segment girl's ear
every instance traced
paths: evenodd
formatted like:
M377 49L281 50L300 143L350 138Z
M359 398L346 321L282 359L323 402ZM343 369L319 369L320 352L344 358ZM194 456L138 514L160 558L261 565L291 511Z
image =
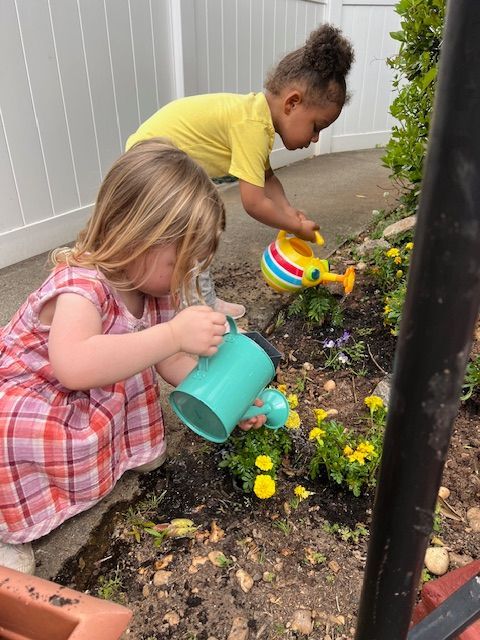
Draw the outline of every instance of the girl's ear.
M293 110L302 102L302 97L301 93L297 90L290 90L284 97L283 105L284 107L284 113L288 115Z

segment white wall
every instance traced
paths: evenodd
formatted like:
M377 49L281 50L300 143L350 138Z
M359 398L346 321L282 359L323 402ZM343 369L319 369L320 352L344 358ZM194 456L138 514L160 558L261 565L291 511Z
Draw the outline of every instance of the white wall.
M178 96L219 91L247 92L261 90L267 70L288 51L302 45L312 29L327 20L341 27L354 44L357 59L348 80L354 97L337 122L322 134L318 144L308 150L286 151L278 139L271 159L274 167L315 154L376 146L387 141L392 121L387 109L391 99L391 74L384 59L394 52L395 43L387 33L398 28L398 17L393 11L394 0L0 0L0 58L1 64L0 99L0 268L73 240L88 215L103 176L122 151L128 135L157 108Z

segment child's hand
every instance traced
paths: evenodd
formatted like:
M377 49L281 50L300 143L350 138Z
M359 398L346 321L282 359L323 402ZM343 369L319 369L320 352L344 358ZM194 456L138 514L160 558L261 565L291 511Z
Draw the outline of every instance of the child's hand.
M251 428L256 429L260 428L266 421L266 416L263 414L261 414L243 421L239 422L238 427L242 430L247 431L251 429ZM264 405L263 401L257 398L254 402L254 406L260 407Z
M295 231L295 235L301 239L311 242L315 242L316 238L314 233L319 229L319 225L312 220L308 219L303 211L297 210L296 214L298 222L298 227Z
M168 323L171 329L172 335L178 350L195 355L210 356L216 353L224 335L226 318L224 314L215 311L207 306L195 305L186 308L180 312Z

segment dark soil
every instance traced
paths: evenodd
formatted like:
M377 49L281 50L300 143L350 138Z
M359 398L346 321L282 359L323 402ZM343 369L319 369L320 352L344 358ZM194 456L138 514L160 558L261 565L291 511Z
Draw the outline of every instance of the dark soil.
M321 477L314 482L310 480L301 448L297 447L284 462L276 496L264 502L242 492L224 471L218 469L223 447L208 444L184 428L179 445L162 468L144 477L143 503L130 506L155 523L165 523L175 518L190 518L198 528L194 537L164 541L160 547L155 547L153 537L142 531L138 542L132 534L132 521L126 512L109 514L91 546L56 578L57 582L97 595L107 585L117 585L109 597L131 608L135 616L123 638L135 640L171 639L194 640L290 639L301 637L302 615L307 617L303 629L313 639L337 640L353 638L369 536L361 532L370 525L373 494L358 498ZM300 395L299 411L303 418L315 407L338 409L338 420L353 428L364 411L363 401L392 368L395 340L381 323L382 298L367 276L358 275L355 290L344 302L345 330L369 329L363 339L368 345L364 376L324 370L320 342L333 334L328 327L313 327L299 319L288 319L268 337L284 355L277 379L293 390L303 378L305 385ZM451 489L447 504L453 511L442 515L436 542L461 557L454 561L460 563L479 557L480 536L469 529L465 512L479 503L480 491L478 426L480 402L478 394L459 409L442 484ZM298 483L315 493L293 510L288 503ZM331 378L337 385L331 393L324 392L323 384ZM164 497L148 510L145 497ZM332 527L341 524L344 540ZM305 377L305 361L314 366ZM244 584L246 573L253 582ZM478 331L474 349L479 349Z

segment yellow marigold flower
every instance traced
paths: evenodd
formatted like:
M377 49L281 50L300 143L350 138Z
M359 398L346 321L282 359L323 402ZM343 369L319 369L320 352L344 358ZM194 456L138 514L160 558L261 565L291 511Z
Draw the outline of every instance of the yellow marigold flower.
M360 443L357 448L357 451L363 454L365 458L369 459L370 460L377 457L378 455L375 450L375 447L370 442L367 441Z
M385 305L384 309L384 313L387 314L389 314L392 310L392 309L389 305Z
M319 427L315 427L310 431L309 436L309 440L319 440L324 436L326 432L320 428Z
M255 461L255 465L260 469L263 471L268 471L272 469L273 467L273 463L269 455L258 455Z
M323 409L319 408L321 409L313 409L313 412L317 421L317 424L319 424L323 421L328 417L328 412Z
M412 250L414 245L413 246L413 242L408 242L407 244L406 242L405 249L408 250Z
M346 445L343 451L344 455L347 456L351 456L353 453L353 449L348 445Z
M403 275L403 270L397 270L396 275L397 278L401 278Z
M267 499L274 495L276 490L275 481L271 476L265 474L261 474L256 477L253 490L256 496L261 499Z
M400 255L398 254L400 253L398 248L391 248L386 252L386 256L389 257L394 258Z
M297 429L300 427L301 423L300 417L298 413L294 410L290 410L290 411L289 415L285 424L285 427L289 429Z
M298 405L298 396L295 394L290 394L287 396L287 400L291 409L295 409Z
M287 385L285 384L280 384L277 386L277 390L284 394L288 393L287 392Z
M294 490L294 494L301 500L303 500L307 498L314 493L312 492L307 490L301 485L297 485Z
M365 454L357 449L352 455L348 456L349 462L353 462L357 461L360 465L364 465L365 463Z
M384 407L384 403L383 401L380 397L375 395L373 395L365 397L364 402L367 407L373 412L379 409Z
M402 260L400 256L396 256L394 259L394 263L397 264L401 264L402 262Z

